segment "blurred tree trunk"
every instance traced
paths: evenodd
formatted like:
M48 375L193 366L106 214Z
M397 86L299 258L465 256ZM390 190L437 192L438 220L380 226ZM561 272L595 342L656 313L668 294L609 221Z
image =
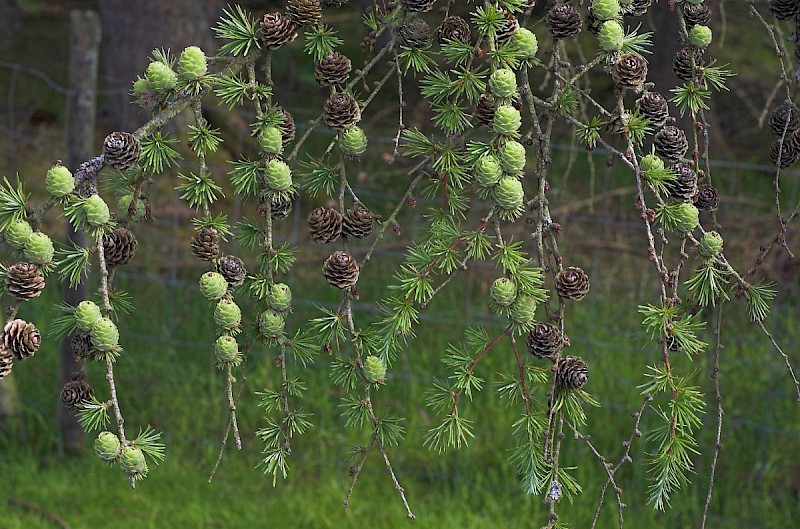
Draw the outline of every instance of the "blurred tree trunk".
M16 437L16 433L21 431L20 427L21 407L14 373L11 373L0 380L0 433L7 435Z
M0 0L0 41L6 46L10 45L15 39L21 25L20 11L15 0Z

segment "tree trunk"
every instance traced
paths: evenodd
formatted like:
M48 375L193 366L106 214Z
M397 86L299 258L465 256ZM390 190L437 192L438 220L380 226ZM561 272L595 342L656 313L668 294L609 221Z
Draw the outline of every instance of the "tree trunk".
M5 46L9 46L15 40L21 26L21 19L19 9L15 0L0 0L0 40Z

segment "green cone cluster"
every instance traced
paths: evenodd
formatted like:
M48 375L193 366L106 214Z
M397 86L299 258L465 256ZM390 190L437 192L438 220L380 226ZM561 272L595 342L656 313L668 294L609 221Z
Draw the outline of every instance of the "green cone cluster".
M104 200L100 196L95 194L86 199L83 204L83 209L86 216L86 220L89 225L97 227L105 225L110 219L110 211L108 206Z
M374 384L384 381L386 374L386 366L379 357L371 355L366 357L363 364L363 371L365 379L370 383Z
M526 151L524 146L517 141L509 140L502 145L499 150L499 154L500 162L504 170L509 174L516 175L522 172L525 166L526 160Z
M516 93L517 87L515 74L512 70L505 68L501 68L492 73L489 79L489 85L495 97L503 99L511 99Z
M350 158L358 158L367 150L368 140L366 135L362 129L356 125L354 125L340 133L339 143L343 153Z
M591 7L595 18L602 21L607 21L619 17L621 8L618 0L593 0Z
M514 282L507 278L503 277L495 280L490 288L490 299L492 303L502 307L508 307L512 305L516 299L517 295L517 288Z
M292 298L292 293L288 285L281 283L275 283L270 288L268 300L270 308L278 312L284 312L290 310Z
M101 460L108 463L114 463L120 455L122 449L120 440L117 435L109 431L104 431L99 434L94 443L94 450Z
M272 309L268 309L260 314L258 320L258 325L259 331L264 338L272 339L280 337L283 333L285 325L285 320L283 314Z
M5 239L14 249L23 249L27 240L33 233L32 228L28 222L24 220L19 220L9 225L9 226L4 233Z
M122 449L119 459L120 465L123 471L136 479L140 479L146 476L148 472L148 467L144 453L141 449L133 446L127 446Z
M492 154L486 154L478 159L474 167L474 176L477 183L483 187L492 187L499 182L503 175L503 169L501 164L497 157Z
M23 254L26 260L35 264L44 264L49 263L53 260L54 252L54 247L51 239L45 234L41 232L34 232L25 239L23 247Z
M689 40L691 44L700 48L706 48L712 42L712 31L708 26L702 25L694 25L689 32Z
M510 320L521 327L525 328L529 327L534 323L534 319L537 303L533 297L526 295L519 295L512 305L508 314Z
M515 136L521 125L522 120L520 112L517 109L510 105L502 105L496 108L494 118L492 124L494 132L503 136Z
M167 65L159 61L154 61L149 64L146 70L145 78L151 91L158 92L167 92L175 88L178 78L174 71Z
M182 80L189 81L195 80L203 76L207 73L207 61L204 53L198 46L191 46L184 49L179 58L178 63L178 75Z
M720 234L714 231L704 233L703 237L700 241L699 252L702 257L709 259L716 257L722 252L723 244L723 239Z
M75 180L71 172L64 166L57 164L47 171L46 178L46 188L48 192L56 198L60 198L70 194L74 190L75 184Z
M676 228L681 232L687 233L692 231L699 223L699 211L695 205L687 203L681 203L677 205L676 212Z
M287 164L281 160L273 159L268 162L265 171L265 181L270 190L281 192L289 190L292 184L292 175L291 170Z
M214 311L214 317L215 321L220 328L227 330L237 330L241 322L241 310L237 304L231 300L227 299L222 299L217 304Z
M218 366L232 365L235 366L241 362L241 356L239 352L238 344L235 338L229 335L224 335L217 338L214 345L215 357Z
M534 59L538 50L538 42L534 33L525 28L519 28L514 33L511 40L523 59Z
M615 20L609 20L604 22L603 22L598 33L598 39L601 47L605 50L610 52L619 51L622 49L624 41L624 31L620 23Z
M524 191L521 183L517 178L513 177L505 176L500 181L495 190L494 197L494 203L497 208L506 212L518 212L522 207L524 199Z
M276 126L269 126L262 130L259 136L260 147L264 153L276 155L280 154L283 150L283 145L282 138L283 134L280 128Z
M107 352L117 348L119 341L119 332L116 326L112 320L106 317L102 317L94 322L90 330L90 336L91 342L95 349L102 352Z
M89 300L84 300L77 305L74 313L76 325L79 330L87 332L91 331L95 323L101 319L102 319L102 313L99 307L93 302Z
M213 271L209 271L202 275L200 281L200 289L202 294L209 300L219 300L226 294L228 286L227 280L220 274Z

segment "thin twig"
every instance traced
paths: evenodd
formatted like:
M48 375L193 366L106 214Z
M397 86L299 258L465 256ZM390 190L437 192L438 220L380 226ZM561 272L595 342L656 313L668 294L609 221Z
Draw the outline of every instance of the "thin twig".
M723 346L721 342L722 306L720 305L717 309L717 313L713 333L715 337L714 358L714 364L712 370L712 378L714 383L717 405L717 425L712 463L710 467L710 472L709 483L703 513L701 525L701 529L705 529L709 507L710 507L717 463L720 450L722 448L721 441L722 426L724 413L723 408L719 377L719 369L720 353Z

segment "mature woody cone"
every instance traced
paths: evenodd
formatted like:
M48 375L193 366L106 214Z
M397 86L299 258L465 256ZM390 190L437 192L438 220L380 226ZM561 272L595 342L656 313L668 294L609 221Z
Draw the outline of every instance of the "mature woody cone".
M471 33L469 24L462 18L458 16L447 16L438 27L436 33L439 44L445 44L450 40L457 40L465 43L469 43L471 39Z
M692 57L692 52L690 48L684 47L677 52L673 62L673 71L680 80L685 82L691 80L693 76ZM694 75L700 74L700 69L706 65L706 60L701 50L695 50L694 58L694 62L696 66L694 70Z
M675 164L683 158L688 149L688 142L685 133L677 127L669 125L664 127L656 133L653 144L656 154L669 164Z
M285 145L292 141L295 137L296 131L296 126L294 120L292 116L288 111L281 107L277 107L277 112L283 115L284 120L281 126L282 134L282 143Z
M372 232L374 221L374 215L363 205L359 204L354 210L348 210L344 216L342 228L343 232L346 236L361 239L366 237Z
M102 151L104 156L105 163L121 171L125 171L131 168L138 162L141 152L141 146L139 142L132 134L125 132L113 132L105 138Z
M13 357L11 353L5 349L1 342L0 345L0 380L7 376L11 372L13 365Z
M435 0L402 0L403 7L408 11L421 12L428 12L432 10Z
M325 260L323 268L323 274L328 283L337 288L342 289L352 288L357 282L359 275L359 268L358 264L354 258L343 251L336 251Z
M628 5L623 7L623 12L625 16L632 17L637 17L641 16L645 14L652 4L652 0L634 0Z
M588 369L585 363L581 358L574 356L566 356L558 361L553 367L554 375L556 386L560 389L567 389L567 390L580 388L588 382Z
M351 60L337 51L325 56L315 67L315 79L320 86L325 87L344 84L347 80L351 70Z
M92 345L90 334L87 332L76 332L70 339L70 345L76 358L80 359L91 360L95 359L97 351L95 351Z
M555 39L562 39L577 35L580 31L582 22L580 14L575 7L568 3L556 3L548 12L545 22L547 27Z
M800 10L800 1L796 0L769 0L769 8L773 15L780 20L788 20L794 18Z
M589 280L587 275L581 268L575 267L567 267L557 274L555 278L555 289L562 298L573 300L580 300L587 294L590 288Z
M39 270L34 264L26 262L18 262L8 268L5 280L5 289L10 295L22 300L30 300L40 295L45 286L45 281Z
M278 220L283 219L287 217L291 211L293 206L294 200L293 198L286 198L281 195L271 198L271 218Z
M71 381L65 384L62 389L60 395L61 400L64 406L69 409L75 410L81 402L91 402L94 395L94 391L88 383L86 379L86 373L82 371L81 372L72 374Z
M601 27L604 21L597 19L591 6L587 9L587 15L586 22L587 30L594 35L598 35Z
M41 341L41 336L39 330L32 324L20 319L15 319L6 323L2 336L2 344L13 356L15 360L22 360L34 355L38 349Z
M431 39L431 28L424 20L418 17L414 17L409 19L400 26L398 30L398 34L400 45L406 47L413 49L422 49L429 46Z
M659 128L666 124L669 114L668 103L665 97L661 94L657 92L653 92L647 91L636 101L636 105L641 115L650 121L651 125L655 128Z
M683 163L677 163L672 168L676 175L673 180L665 182L665 186L668 192L671 197L681 201L692 201L697 192L697 175L693 169L687 164Z
M718 192L712 185L706 185L699 188L694 200L694 204L700 211L712 211L717 209L720 199Z
M342 215L336 210L332 208L320 207L311 212L308 217L309 234L314 241L320 243L329 243L335 241L341 235L343 219Z
M517 30L520 28L519 21L513 13L506 11L504 24L502 26L497 32L496 39L498 44L502 45L509 41Z
M224 277L231 287L233 287L243 284L247 271L242 260L234 255L225 255L217 264L216 271Z
M686 2L683 5L684 18L688 29L698 25L708 26L711 18L710 8L708 6L705 2L697 4L693 4Z
M495 111L495 105L492 99L485 94L482 94L477 102L474 115L477 121L490 128L494 119Z
M330 95L324 107L323 114L323 119L326 125L334 129L340 130L344 130L359 122L361 118L361 113L359 105L353 98L343 92L338 92Z
M768 122L771 131L778 136L789 135L798 129L798 124L800 124L800 113L797 108L792 104L782 104L774 109L770 114Z
M261 38L268 47L273 50L277 49L293 41L297 36L297 34L291 20L283 15L279 12L274 12L265 14L261 23Z
M322 15L322 8L319 0L288 0L285 9L286 15L294 25L299 27L316 25L321 21Z
M220 249L219 245L220 233L216 228L208 226L203 228L193 236L190 243L192 252L198 259L206 261L212 261L218 258L220 254Z
M626 54L619 58L612 71L612 78L618 87L635 90L640 88L644 84L647 74L647 62L640 55L632 54Z
M795 146L794 142L787 140L783 142L779 139L772 144L770 152L772 163L778 167L785 168L795 163L798 158L798 150Z
M553 325L543 322L538 322L528 333L526 343L529 352L534 356L540 358L547 358L552 357L559 353L563 348L564 342L561 332Z
M103 243L105 260L108 266L117 266L124 265L131 261L135 256L138 245L137 240L133 232L123 227L118 227L103 236Z

